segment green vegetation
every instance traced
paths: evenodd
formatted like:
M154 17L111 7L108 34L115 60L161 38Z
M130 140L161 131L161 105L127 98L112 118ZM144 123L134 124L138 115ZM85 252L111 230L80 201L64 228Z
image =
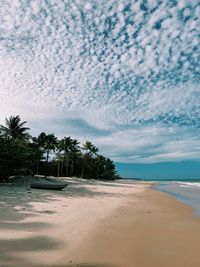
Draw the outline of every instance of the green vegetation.
M54 134L47 134L43 132L37 137L32 137L29 133L29 128L25 127L26 121L21 122L20 116L12 116L5 120L5 126L1 125L0 128L0 181L6 180L10 175L32 175L36 174L58 176L75 176L84 178L103 179L111 180L117 177L114 164L110 159L98 154L99 149L89 141L87 141L81 145L79 141L70 137L65 137L59 140Z

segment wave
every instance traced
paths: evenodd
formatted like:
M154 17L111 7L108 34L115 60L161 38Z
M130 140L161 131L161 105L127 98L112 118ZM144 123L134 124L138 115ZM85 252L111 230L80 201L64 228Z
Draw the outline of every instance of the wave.
M180 187L193 188L200 188L200 182L177 182Z

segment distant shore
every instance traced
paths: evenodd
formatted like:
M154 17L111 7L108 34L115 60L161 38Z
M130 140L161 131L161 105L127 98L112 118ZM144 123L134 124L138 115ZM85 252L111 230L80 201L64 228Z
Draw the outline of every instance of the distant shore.
M62 178L70 184L64 191L33 190L26 185L22 186L15 185L11 186L7 185L0 186L0 210L1 214L0 221L0 266L5 267L53 267L73 267L77 266L88 267L183 267L200 267L199 249L200 237L200 219L194 216L190 207L179 202L174 198L163 193L150 189L150 183L134 182L128 181L104 182L71 178Z

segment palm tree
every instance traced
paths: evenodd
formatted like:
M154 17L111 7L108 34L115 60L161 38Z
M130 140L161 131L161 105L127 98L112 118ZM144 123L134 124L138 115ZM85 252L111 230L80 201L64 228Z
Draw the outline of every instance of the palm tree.
M70 149L70 155L71 163L70 176L72 176L74 172L74 167L76 159L79 159L81 155L80 150L79 143L80 143L77 139L73 139Z
M59 141L57 139L54 134L47 134L43 132L37 137L31 137L28 132L29 128L26 125L27 121L22 121L19 115L17 116L13 116L6 118L5 125L0 125L0 179L6 178L12 175L19 173L39 173L39 169L43 174L50 174L54 175L56 171L55 161L51 160L53 153L56 155L57 170L57 174L59 177L64 166L65 168L64 172L66 176L70 175L81 175L81 177L87 176L88 177L110 179L114 179L116 175L115 166L111 160L97 154L99 149L93 145L92 142L87 141L83 144L82 151L77 140L70 137L65 137ZM39 164L41 164L40 170L39 168Z
M115 166L113 162L110 158L107 158L105 162L104 171L104 175L106 179L115 179L116 173Z
M96 146L92 145L91 149L90 147L90 151L92 155L93 157L94 155L97 156L97 153L99 150Z
M99 170L102 169L104 169L105 164L105 160L106 160L104 156L100 155L97 155L97 159L96 157L97 161L97 163L96 174L95 179L97 179L99 174Z
M43 158L43 152L37 141L37 138L33 137L32 140L32 141L29 145L31 149L32 153L32 159L34 163L34 174L39 174L39 166L40 162Z
M56 146L58 142L57 139L54 134L47 134L43 132L36 138L34 138L34 141L38 143L38 145L46 154L46 161L48 164L50 152L55 150Z
M31 130L27 127L24 127L24 126L27 122L28 121L21 122L20 116L18 115L16 116L10 116L10 117L5 119L5 126L1 125L0 126L0 131L2 135L8 138L18 139L27 140L31 137L30 136L28 132L26 131Z
M98 148L93 145L92 142L88 141L86 141L83 145L82 149L86 151L86 154L89 154L91 156L96 153L98 152Z
M97 155L95 154L99 151L98 148L93 145L92 142L88 141L86 141L83 145L82 149L85 150L85 153L83 157L83 165L81 175L82 178L84 174L84 171L86 163L91 156L91 158L95 155Z
M51 151L55 151L56 147L58 143L57 139L54 134L47 134L43 132L36 138L34 138L34 142L36 142L41 150L44 152L42 153L46 153L46 160L47 166L48 168L48 164ZM45 174L47 171L46 169ZM46 177L46 174L45 175Z
M69 160L70 152L73 141L74 140L70 138L72 137L64 137L64 138L60 140L59 145L60 150L64 151L65 168L65 174L66 178L68 176Z
M62 160L62 156L61 151L57 148L56 156L57 166L57 177L60 177L60 163Z
M57 165L57 176L61 175L60 174L60 170L63 170L64 162L65 164L65 174L63 175L68 176L69 174L69 166L70 168L70 177L73 173L74 165L75 160L80 157L80 151L79 144L78 140L74 139L71 139L71 137L65 137L58 141L56 157ZM62 161L62 165L60 164Z

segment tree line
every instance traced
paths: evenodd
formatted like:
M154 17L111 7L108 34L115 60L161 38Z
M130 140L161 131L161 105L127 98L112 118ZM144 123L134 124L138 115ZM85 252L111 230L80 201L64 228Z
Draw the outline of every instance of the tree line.
M49 134L42 132L36 137L31 136L29 132L30 128L26 127L26 121L22 122L20 116L16 115L5 119L5 125L0 125L0 181L5 180L10 176L15 175L36 175L38 174L48 176L73 176L85 178L102 179L112 180L118 177L115 168L115 166L112 160L99 154L99 150L92 142L88 141L82 144L76 139L70 137L63 137L62 139L58 139L53 133Z

